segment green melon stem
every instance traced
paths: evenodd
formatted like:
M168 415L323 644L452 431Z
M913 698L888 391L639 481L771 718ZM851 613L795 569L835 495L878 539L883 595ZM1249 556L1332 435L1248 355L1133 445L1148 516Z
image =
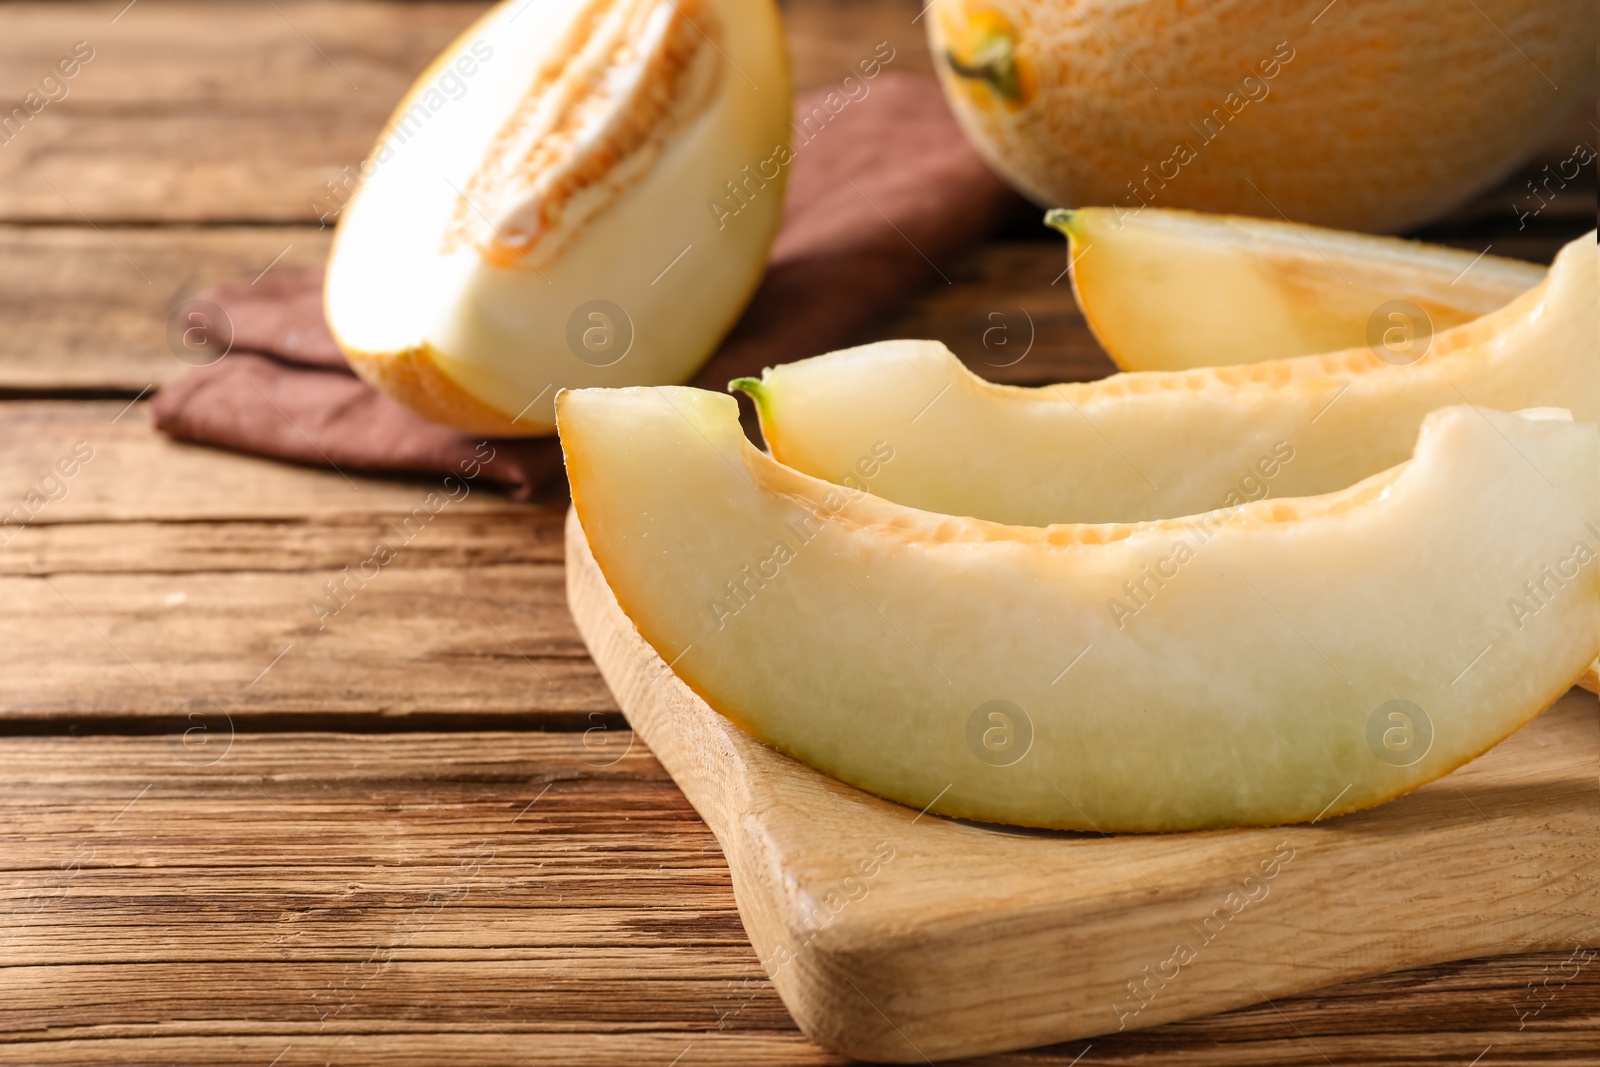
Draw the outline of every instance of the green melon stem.
M985 81L1002 97L1014 102L1020 101L1022 93L1020 76L1015 56L1015 41L1009 35L1002 33L990 33L981 38L969 62L964 62L949 49L945 50L945 60L952 72L961 77Z
M763 406L767 398L766 391L762 379L753 377L739 377L730 381L727 387L730 392L737 391L743 392L752 398L759 407Z
M1055 208L1049 210L1044 217L1044 224L1059 231L1069 237L1073 236L1073 225L1077 212L1071 209Z

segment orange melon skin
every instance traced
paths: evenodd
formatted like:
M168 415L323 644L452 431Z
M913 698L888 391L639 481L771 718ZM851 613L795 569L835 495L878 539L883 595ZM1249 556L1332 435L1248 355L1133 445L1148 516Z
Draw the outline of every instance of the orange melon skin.
M519 424L515 418L481 401L461 387L438 364L435 350L424 342L417 347L394 353L371 353L344 346L347 362L358 375L381 392L429 420L469 432L504 437L545 436L550 432L535 425Z
M939 74L955 112L977 147L1012 184L1043 205L1159 206L1273 217L1370 232L1404 231L1437 217L1504 177L1550 136L1594 84L1596 36L1593 5L1585 0L1343 0L1202 2L1182 0L936 0L925 21ZM994 56L997 37L1014 66L993 78L974 75L973 67ZM1592 181L1593 153L1576 145L1565 181ZM1532 192L1525 203L1506 203L1507 214L1539 208ZM1544 197L1561 186L1558 174Z

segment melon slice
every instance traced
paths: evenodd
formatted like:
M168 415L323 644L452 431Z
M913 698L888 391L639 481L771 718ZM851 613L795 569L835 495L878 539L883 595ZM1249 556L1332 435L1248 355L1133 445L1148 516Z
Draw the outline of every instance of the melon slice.
M1026 388L990 384L972 375L941 343L894 340L788 364L733 384L754 395L768 444L778 460L807 474L835 481L863 480L856 463L879 449L893 449L893 461L879 465L868 486L873 493L912 507L1015 524L1142 521L1207 511L1267 496L1300 496L1335 491L1405 460L1425 414L1440 407L1468 403L1505 410L1545 406L1568 407L1579 421L1600 421L1600 359L1596 358L1597 249L1592 235L1565 248L1543 282L1505 307L1435 337L1430 352L1414 364L1395 367L1366 348L1244 366L1120 374L1097 382Z
M402 101L363 169L364 182L341 216L326 281L326 312L333 334L359 374L427 418L479 432L528 435L553 431L553 397L561 387L677 382L692 376L736 319L758 284L783 209L792 96L782 26L773 0L508 0L489 11L439 57Z
M1045 220L1068 235L1074 294L1095 337L1123 370L1178 370L1205 366L1243 364L1378 344L1425 343L1429 334L1442 332L1505 305L1543 280L1545 267L1524 262L1414 242L1261 219L1157 209L1090 208L1050 212Z
M1600 646L1600 429L1537 413L1519 417L1460 405L1427 417L1412 461L1334 494L1145 524L1022 528L922 512L799 474L747 444L733 398L691 389L666 388L564 392L557 410L576 511L599 566L639 632L704 700L749 733L820 770L911 808L982 820L1079 830L1158 831L1310 820L1371 806L1435 778L1493 746L1568 689ZM1524 586L1556 575L1536 604ZM862 470L899 461L876 456Z

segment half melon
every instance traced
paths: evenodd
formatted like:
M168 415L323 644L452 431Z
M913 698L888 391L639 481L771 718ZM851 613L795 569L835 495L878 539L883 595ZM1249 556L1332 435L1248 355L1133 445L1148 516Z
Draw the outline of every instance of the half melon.
M1426 345L1429 337L1501 307L1542 281L1546 268L1530 263L1415 242L1260 219L1149 208L1135 211L1112 207L1049 212L1045 220L1068 235L1073 289L1086 320L1100 343L1123 370L1171 370L1257 362L1384 343Z
M1592 425L1457 406L1427 417L1412 461L1335 494L1149 523L1026 528L921 512L808 477L782 466L744 440L734 399L693 389L667 388L564 392L557 411L576 510L601 571L641 634L702 699L751 734L822 771L911 808L988 821L1077 830L1158 831L1311 820L1371 806L1440 776L1512 733L1573 684L1600 645L1600 431ZM1524 582L1559 581L1534 605ZM861 469L899 462L879 455Z
M1541 145L1564 142L1572 156L1548 173L1570 182L1595 160L1588 134L1566 141L1562 123L1593 90L1596 59L1595 7L1584 0L1318 0L920 0L916 17L927 30L933 63L956 116L977 148L1006 180L1041 204L1118 204L1262 213L1368 232L1404 232L1445 214L1506 178ZM1499 203L1506 220L1535 213L1546 192L1532 185Z
M489 11L436 60L402 101L363 169L363 185L341 217L325 284L327 321L354 368L381 389L431 419L486 434L551 433L554 395L562 387L677 382L692 376L737 318L759 282L783 209L791 94L783 31L773 0L508 0Z
M1600 421L1600 358L1596 357L1597 249L1592 235L1566 246L1542 283L1505 306L1435 337L1428 353L1411 365L1393 365L1367 348L1239 366L1120 374L1096 382L1025 388L989 384L969 372L941 343L926 341L890 341L787 364L733 384L754 396L769 447L778 460L805 473L839 482L862 479L856 464L879 449L893 449L893 461L879 465L868 486L873 493L915 508L1017 524L1141 521L1202 512L1269 496L1302 496L1338 490L1405 460L1424 417L1436 408L1465 403L1506 410L1546 406L1568 407L1579 421Z

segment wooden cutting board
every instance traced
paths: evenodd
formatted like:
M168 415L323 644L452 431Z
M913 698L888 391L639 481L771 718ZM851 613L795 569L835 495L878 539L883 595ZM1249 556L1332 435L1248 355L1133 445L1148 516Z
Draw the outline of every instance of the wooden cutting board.
M747 736L697 698L636 632L599 572L574 513L567 516L568 603L594 659L630 722L712 829L726 853L744 926L788 1009L807 1034L832 1049L870 1060L915 1062L1023 1048L1214 1013L1371 975L1470 957L1593 945L1600 936L1600 724L1595 697L1576 690L1487 756L1408 796L1366 812L1293 827L1114 837L969 824L911 810L826 777Z

